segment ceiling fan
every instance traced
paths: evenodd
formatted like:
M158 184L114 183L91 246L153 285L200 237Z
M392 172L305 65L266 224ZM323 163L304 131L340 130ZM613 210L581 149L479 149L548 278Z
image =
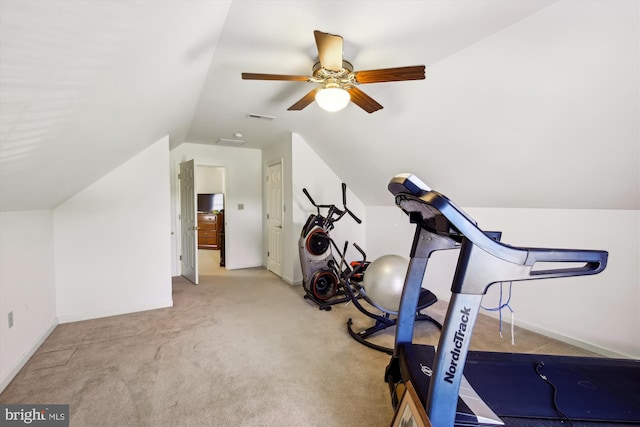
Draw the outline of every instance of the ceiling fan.
M352 64L343 59L343 40L341 36L315 30L314 34L319 57L319 61L312 67L312 76L251 73L242 73L242 79L249 80L264 80L297 81L322 84L313 89L288 109L290 111L299 111L311 104L314 100L324 109L330 111L337 111L343 108L351 101L367 112L372 113L384 107L355 86L362 84L425 79L425 65L358 71L354 71Z

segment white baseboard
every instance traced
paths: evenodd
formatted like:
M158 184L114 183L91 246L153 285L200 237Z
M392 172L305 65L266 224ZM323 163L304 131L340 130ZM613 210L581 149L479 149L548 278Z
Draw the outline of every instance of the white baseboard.
M19 372L26 364L57 326L59 322L58 319L54 319L51 324L40 336L34 343L29 350L24 353L2 379L0 379L0 394L6 388Z
M558 333L554 331L543 328L531 323L516 320L515 325L530 331L568 344L589 351L611 358L633 358L632 356L623 354L594 344L583 341Z
M170 299L157 302L134 305L133 306L117 307L101 310L81 313L62 315L58 317L58 322L61 324L106 317L132 313L163 308L172 307L173 305L173 301L171 297Z
M532 332L560 341L579 348L596 353L603 356L613 358L630 358L635 359L634 356L625 354L587 342L576 339L542 327L532 323L516 319L515 324L517 326ZM448 305L451 294L445 296L436 294L438 300L445 301ZM497 319L498 315L495 313L482 311L479 313Z
M264 267L266 270L266 266L261 263L255 264L257 263L247 263L243 264L233 263L229 263L227 259L227 261L225 264L225 269L230 270L244 269L255 268Z
M296 281L295 281L289 277L282 276L281 279L287 283L288 284L293 286L302 285L302 280Z

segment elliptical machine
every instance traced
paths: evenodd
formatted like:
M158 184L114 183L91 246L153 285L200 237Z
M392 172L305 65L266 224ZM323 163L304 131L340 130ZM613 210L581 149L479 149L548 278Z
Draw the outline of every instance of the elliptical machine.
M392 260L399 256L389 255L383 256L371 262L367 261L365 251L355 243L353 245L362 256L362 260L347 263L345 257L349 242L345 242L342 252L337 246L329 234L335 223L348 213L359 225L362 221L346 207L346 184L342 183L343 211L334 205L318 205L304 187L303 192L318 212L310 215L302 229L299 241L299 252L303 276L304 298L312 301L318 305L321 310L331 310L332 305L350 302L361 312L375 321L374 325L360 331L354 330L352 318L348 318L347 327L350 337L370 348L392 355L394 350L368 341L371 336L396 324L401 291L407 266ZM443 328L439 322L421 311L435 303L438 298L428 289L421 289L415 313L415 321L429 321L439 329ZM366 301L370 309L360 303L360 299ZM370 266L374 268L368 276L365 274ZM321 209L327 209L327 215L321 215ZM398 277L401 279L400 288L396 282ZM371 308L377 309L381 313L375 313Z
M334 205L317 204L304 187L302 191L317 210L316 214L311 214L302 229L298 244L305 294L304 298L310 300L319 306L319 309L329 311L333 305L351 300L352 296L347 294L341 284L340 276L342 269L341 263L344 257L334 242L329 236L329 232L334 229L334 223L341 219L345 214L349 214L359 225L362 221L346 207L346 184L342 182L342 193L343 209L339 209ZM321 209L327 209L326 215L321 215ZM334 256L334 251L338 255L340 262ZM362 271L367 266L363 266Z

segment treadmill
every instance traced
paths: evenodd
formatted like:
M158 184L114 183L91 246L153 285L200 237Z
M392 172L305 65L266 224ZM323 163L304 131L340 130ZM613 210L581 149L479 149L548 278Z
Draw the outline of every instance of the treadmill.
M598 274L606 268L608 255L606 251L515 247L500 242L501 232L482 231L473 219L442 194L432 190L414 174L398 174L387 185L397 204L416 226L398 317L394 353L385 373L394 406L398 403L396 392L398 385L411 381L434 427L471 426L563 426L580 427L640 425L640 361L628 359L469 351L470 340L483 296L493 283ZM451 289L451 298L437 347L413 343L414 315L428 259L434 251L459 248L459 257Z

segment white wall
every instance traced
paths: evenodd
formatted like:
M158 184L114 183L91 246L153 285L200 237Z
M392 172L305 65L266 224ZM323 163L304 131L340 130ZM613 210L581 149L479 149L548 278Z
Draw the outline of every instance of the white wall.
M54 212L57 312L60 323L170 306L172 302L170 245L169 160L168 137L164 137L142 152L57 207Z
M342 181L333 171L313 150L299 134L292 134L292 234L288 246L296 250L290 257L297 260L294 270L293 283L302 283L302 274L299 262L298 248L298 241L301 230L309 215L317 211L304 194L301 189L306 188L313 199L317 204L333 204L342 208ZM366 234L365 230L367 226L365 206L350 189L347 181L347 207L362 220L362 224L357 224L348 214L335 224L335 229L331 232L331 236L341 250L345 241L349 241L349 248L347 252L347 260L356 260L361 259L360 255L351 244L356 243L367 252ZM320 212L326 215L326 208Z
M262 266L262 201L261 150L230 147L222 147L191 143L184 143L171 151L170 156L171 195L172 253L172 274L176 276L182 274L179 258L180 250L180 225L177 217L180 211L179 200L179 183L177 177L180 163L194 158L196 165L220 166L225 168L225 252L226 257L225 268L236 269Z
M201 165L196 167L195 175L196 183L196 193L212 194L217 193L224 193L225 189L225 171L223 167Z
M620 354L640 359L640 315L637 309L640 304L640 275L639 264L640 211L594 210L465 208L482 229L503 231L502 241L513 246L608 250L609 254L608 266L603 273L593 276L514 282L511 306L515 311L516 324L604 354ZM376 256L388 253L398 253L405 256L409 255L414 228L401 210L395 207L367 207L367 240L369 252ZM433 291L440 299L449 300L450 288L458 252L454 250L434 254L430 260L423 286ZM497 305L497 286L493 286L482 303L489 307Z
M53 225L53 213L50 209L40 211L12 212L0 212L0 392L4 389L57 324L56 313ZM13 311L14 324L11 329L8 325L8 314Z

